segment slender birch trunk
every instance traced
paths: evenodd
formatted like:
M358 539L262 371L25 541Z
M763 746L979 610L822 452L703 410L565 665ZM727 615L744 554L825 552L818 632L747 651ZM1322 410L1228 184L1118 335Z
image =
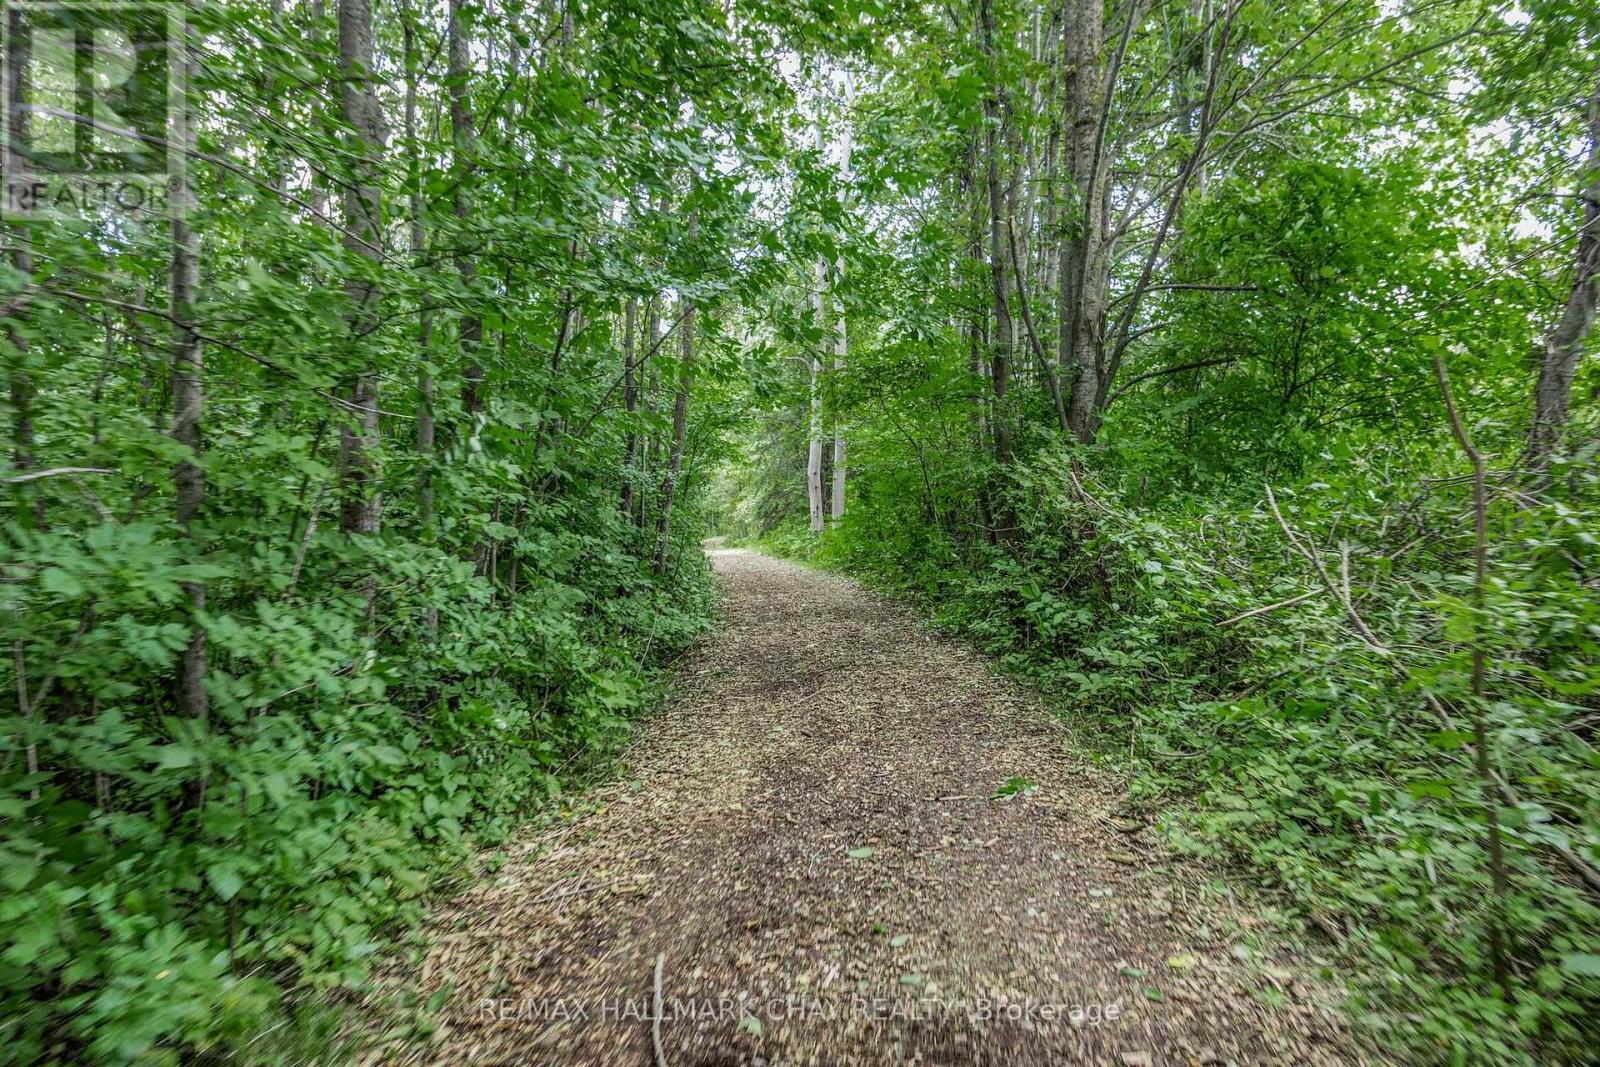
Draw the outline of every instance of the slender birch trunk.
M450 0L448 7L448 54L449 110L455 171L453 207L457 222L455 267L469 302L477 280L477 262L464 248L472 215L471 186L476 133L469 92L470 57L468 31L462 16L463 0ZM458 336L463 364L462 381L463 407L470 426L483 411L482 385L485 373L479 360L483 323L475 313L464 313L460 318Z
M808 400L808 445L806 473L808 502L809 527L812 535L820 535L824 526L824 511L822 479L823 423L820 400L821 351L814 347L811 354ZM825 261L819 256L814 266L813 321L818 332L825 330L825 292L827 284ZM824 152L823 103L819 95L815 134L819 160Z
M1064 220L1068 235L1061 245L1059 323L1061 371L1071 376L1072 387L1068 413L1070 430L1079 441L1092 444L1096 430L1096 402L1100 391L1101 345L1107 308L1108 265L1105 248L1108 183L1098 160L1106 87L1101 51L1104 15L1103 0L1067 0L1063 28L1063 64L1067 126L1068 215Z
M843 518L845 511L846 471L846 444L836 404L833 419L832 486L829 517L836 522ZM849 111L854 101L854 80L850 72L844 74L844 100L845 112L840 121L840 199L842 208L847 199L846 187L850 179L853 127ZM844 368L847 352L847 321L843 302L835 295L836 335L832 372L836 386ZM844 260L842 254L836 261L836 280L842 282L844 276Z
M1035 292L1041 300L1050 298L1056 291L1059 260L1055 243L1059 242L1058 221L1060 199L1057 184L1062 128L1061 109L1057 106L1061 56L1061 49L1055 46L1055 40L1059 35L1060 9L1052 12L1050 30L1041 46L1044 59L1049 65L1049 74L1040 104L1050 114L1041 168L1043 203L1040 208L1040 221Z
M425 248L424 215L425 207L420 145L417 130L418 57L412 11L408 3L402 6L404 49L404 63L406 74L404 123L408 158L409 213L409 249L413 261L420 269ZM417 412L416 447L423 460L418 484L419 520L424 531L431 529L434 519L435 500L431 469L436 442L435 383L428 365L432 338L432 314L425 305L419 311L418 341L422 364L418 374L419 402Z
M820 402L820 376L822 367L820 350L814 348L811 356L808 401L808 447L806 472L810 531L814 534L820 534L824 526L822 477L823 435L823 423ZM824 321L824 288L826 284L826 269L820 257L815 265L814 320L820 330Z
M996 250L1000 254L1007 283L1005 293L1007 330L1006 338L1008 375L1020 381L1026 381L1030 361L1018 354L1026 352L1019 310L1020 294L1026 282L1012 256L1011 248L1022 216L1022 190L1028 177L1018 109L1018 95L1003 87L1000 102L1001 128L998 133L1004 207ZM1022 222L1024 235L1032 223Z
M639 401L635 358L636 302L631 298L625 303L622 353L624 378L623 399L628 425L626 436L621 497L621 511L626 518L634 514L635 481L639 449L639 437L633 423Z
M281 200L287 190L287 174L286 161L280 145L275 145L269 142L265 149L269 174L268 187L274 199ZM269 21L276 44L282 41L284 29L284 0L269 0ZM286 126L283 102L275 99L270 106L273 123L281 128ZM262 70L258 91L264 96L270 94L271 79L267 71Z
M1010 376L1013 332L1007 289L1006 255L1004 249L1005 195L1001 182L1000 156L1007 124L994 41L995 27L993 0L981 0L982 47L989 64L989 74L992 82L985 104L986 128L986 179L989 209L989 263L991 276L994 332L991 348L991 381L995 404L992 432L995 458L1001 464L1010 463L1012 447L1010 421L1003 409Z
M681 323L682 337L682 353L678 387L674 406L673 435L667 470L662 480L660 510L657 522L657 546L654 563L657 574L665 574L670 547L670 522L679 480L686 436L688 404L694 376L694 331L696 306L692 297L685 296ZM698 239L698 215L691 210L688 222L688 242L691 249Z
M342 116L352 132L351 151L354 172L343 196L345 247L376 270L381 258L382 225L380 196L376 181L386 139L382 112L374 91L372 73L372 28L370 0L339 0L338 23ZM377 485L376 452L379 443L378 376L371 340L378 319L379 287L371 277L358 275L347 281L346 290L352 305L348 319L349 333L362 365L350 388L348 420L340 431L341 531L353 534L373 534L379 529L381 503ZM369 582L368 609L370 614L373 590Z
M1181 215L1181 207L1193 181L1204 176L1210 138L1215 130L1217 117L1216 107L1223 56L1227 53L1235 20L1242 8L1230 2L1224 8L1220 26L1208 28L1197 39L1206 47L1206 58L1200 65L1206 80L1199 102L1193 142L1184 158L1163 211L1159 214L1153 238L1147 241L1140 272L1132 288L1122 299L1122 310L1109 339L1101 347L1109 350L1104 359L1104 369L1098 378L1093 414L1089 422L1089 434L1092 439L1100 417L1110 402L1111 389L1133 335L1132 325L1153 278L1155 266L1170 234ZM1119 60L1144 8L1137 5L1129 11L1118 53ZM1099 277L1103 279L1108 275L1103 265ZM1105 283L1102 279L1100 291L1104 293Z
M984 326L987 320L987 301L981 284L983 207L978 182L979 133L975 128L970 136L958 187L959 194L968 206L966 257L969 265L962 277L962 288L969 290L965 328L970 370L974 387L972 401L971 424L975 448L981 454L988 450L989 430L985 392L988 381L988 368L983 354L985 341ZM980 481L976 494L979 524L989 544L996 544L988 486Z
M418 344L420 359L417 381L416 447L421 460L418 475L418 522L422 538L431 542L435 520L434 457L436 445L435 384L431 369L432 316L428 306L419 309ZM408 1L401 6L405 79L404 130L408 159L409 225L409 249L414 266L421 269L425 248L423 178L417 124L419 61L414 22L415 15ZM438 634L438 608L431 604L426 609L424 629L431 638Z
M186 166L196 147L196 131L182 106L174 114L176 152L170 183L171 236L170 309L173 323L171 369L171 437L187 451L174 468L175 518L194 557L200 555L194 524L204 507L206 487L202 466L203 344L197 326L196 305L199 283L200 238L189 222L197 203ZM179 657L179 702L185 713L205 729L209 718L208 698L205 686L208 664L206 635L200 620L206 608L206 588L202 582L186 582L182 588L189 602L191 635ZM204 802L204 779L197 783L196 807ZM198 65L191 58L188 69L192 78Z
M634 521L637 528L643 530L646 526L648 493L644 492L651 472L658 462L659 440L657 434L646 434L640 443L638 480L641 490L636 499ZM659 409L660 371L653 360L647 364L644 393L644 402L647 418L653 423ZM650 352L657 352L661 343L659 297L653 296L647 301L645 334Z
M308 159L309 180L310 186L308 200L313 219L319 225L327 225L329 221L328 212L328 196L326 180L318 182L316 165ZM309 25L306 30L312 53L320 53L326 21L326 0L311 0L309 7Z
M1472 440L1457 409L1444 360L1436 351L1433 357L1434 370L1454 438L1472 467L1474 531L1473 637L1471 656L1471 694L1470 715L1474 740L1474 765L1479 781L1485 817L1485 841L1492 891L1492 917L1489 931L1491 967L1503 998L1509 1002L1514 998L1506 944L1505 910L1509 887L1500 816L1500 802L1490 754L1490 739L1485 715L1487 643L1485 639L1486 590L1488 579L1488 542L1487 523L1488 495L1485 460Z
M1212 0L1190 0L1190 27L1194 35L1186 58L1188 67L1183 98L1184 137L1189 138L1195 129L1206 87L1211 83L1210 66L1213 58L1210 44L1212 9ZM1208 177L1206 160L1202 154L1195 164L1189 186L1194 198L1204 198Z

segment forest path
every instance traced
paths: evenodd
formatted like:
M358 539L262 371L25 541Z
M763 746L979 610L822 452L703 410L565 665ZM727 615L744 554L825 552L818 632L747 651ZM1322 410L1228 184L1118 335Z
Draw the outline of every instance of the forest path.
M655 1064L650 1023L656 957L664 955L662 1044L671 1067L747 1064L1225 1064L1358 1062L1311 983L1230 951L1226 917L1145 839L1114 826L1115 784L1085 767L1064 727L962 645L925 633L907 613L843 580L744 551L711 550L725 593L723 630L685 658L678 697L640 732L620 780L601 791L596 809L541 840L525 842L505 867L441 910L421 969L410 977L426 994L449 983L454 990L437 1043L416 1060L446 1064ZM1276 985L1288 1006L1272 1011L1251 993ZM996 791L1020 778L1037 786L1003 798Z

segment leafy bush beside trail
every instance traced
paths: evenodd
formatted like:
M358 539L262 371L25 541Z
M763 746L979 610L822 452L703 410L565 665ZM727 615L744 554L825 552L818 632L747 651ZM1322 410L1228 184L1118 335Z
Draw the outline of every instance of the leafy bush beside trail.
M419 919L430 892L612 752L657 688L655 665L694 636L710 617L709 569L688 543L682 565L662 581L623 549L633 531L614 511L570 508L521 533L525 557L515 592L506 593L451 554L381 535L363 543L317 540L295 591L288 588L292 562L281 544L259 542L242 527L205 566L216 612L209 617L211 716L206 728L163 711L159 698L185 637L165 613L192 569L175 562L151 526L98 527L87 540L16 530L1 565L23 579L8 590L31 630L17 645L41 674L29 680L71 695L71 704L46 721L5 718L0 728L25 740L40 770L31 774L15 748L6 769L0 1010L8 1021L1 1060L22 1063L64 1056L98 1062L175 1059L177 1049L263 1053L300 1038L282 1019L297 1004L315 1021L313 990L357 983L395 930ZM355 553L381 564L380 640L367 638L363 591L339 580ZM429 609L437 613L437 639L422 629Z
M1009 501L1019 529L996 547L953 543L915 521L916 497L876 493L819 540L786 526L764 541L771 548L841 569L922 603L938 623L972 639L1009 670L1032 679L1130 780L1131 803L1156 814L1173 848L1236 865L1297 917L1355 981L1353 1008L1376 1028L1380 1045L1417 1062L1582 1063L1600 1003L1600 908L1554 847L1593 859L1600 851L1600 761L1594 757L1594 696L1600 680L1600 604L1584 577L1597 569L1594 505L1527 506L1509 493L1496 500L1490 598L1491 696L1486 706L1494 764L1520 803L1498 798L1512 885L1506 916L1518 996L1502 1005L1487 980L1489 893L1481 801L1467 725L1443 723L1422 697L1425 692L1456 708L1469 701L1470 531L1459 481L1421 488L1398 471L1447 467L1453 457L1380 448L1342 453L1276 496L1291 529L1319 549L1337 584L1340 541L1348 543L1353 604L1394 656L1382 656L1357 637L1339 603L1290 545L1262 498L1192 498L1155 509L1131 506L1138 491L1075 478L1062 452L1019 465ZM1574 474L1592 500L1593 469Z

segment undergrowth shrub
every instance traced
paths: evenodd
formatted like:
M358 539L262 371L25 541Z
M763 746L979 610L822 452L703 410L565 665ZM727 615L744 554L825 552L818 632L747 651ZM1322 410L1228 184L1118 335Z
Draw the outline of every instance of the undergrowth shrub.
M1341 543L1348 545L1351 603L1392 654L1360 641L1338 600L1290 544L1260 494L1169 499L1153 509L1134 505L1142 490L1093 482L1059 451L1016 466L1006 504L1016 528L991 546L922 522L915 497L863 491L863 504L818 540L791 524L764 541L771 549L838 568L920 601L938 623L973 640L1010 671L1032 679L1129 778L1132 803L1156 814L1174 849L1243 867L1355 976L1353 1008L1385 1007L1369 1019L1382 1046L1428 1063L1585 1063L1600 1019L1600 908L1558 851L1600 862L1600 759L1593 748L1600 669L1600 600L1594 596L1599 520L1592 468L1572 469L1563 501L1545 504L1508 492L1494 502L1491 594L1483 617L1491 650L1489 720L1493 765L1517 798L1497 797L1511 874L1505 919L1514 955L1515 1001L1500 1001L1489 976L1487 934L1492 908L1484 849L1484 811L1464 712L1444 723L1423 696L1465 709L1472 633L1470 533L1460 481L1405 480L1399 470L1449 468L1450 456L1346 450L1277 495L1286 523L1318 552L1337 587Z
M0 733L13 738L0 783L4 893L0 911L0 1062L178 1063L184 1056L299 1062L327 1054L333 1031L314 1006L323 992L357 984L393 934L419 919L430 892L610 754L659 689L656 665L706 625L714 596L706 560L684 538L664 579L640 559L652 542L595 495L486 532L515 563L492 582L470 558L479 530L465 529L455 543L408 542L401 532L366 538L314 533L303 568L295 566L295 539L255 538L252 526L223 519L203 574L210 584L210 720L203 724L174 714L169 681L188 632L170 616L181 585L200 571L179 561L170 525L104 522L83 536L8 523L0 543L0 569L8 575L8 642L33 669L32 692L50 685L70 710L47 719L0 715ZM346 577L377 572L376 615L369 625L363 583Z

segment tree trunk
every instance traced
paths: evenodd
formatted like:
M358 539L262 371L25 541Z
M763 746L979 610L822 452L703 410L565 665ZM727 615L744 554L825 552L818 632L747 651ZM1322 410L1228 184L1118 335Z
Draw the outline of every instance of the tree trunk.
M343 201L345 248L376 268L381 258L381 204L375 177L384 147L383 117L372 83L372 27L369 0L339 0L338 23L342 115L351 132L352 179L346 186ZM353 534L373 534L379 529L380 502L376 473L376 451L378 444L378 376L371 337L377 326L379 293L377 284L368 277L356 276L347 281L346 290L352 305L348 321L351 339L362 364L351 385L348 418L340 434L341 531Z
M1041 101L1049 116L1041 173L1043 203L1040 208L1040 221L1037 260L1037 283L1034 288L1036 309L1040 299L1049 299L1055 294L1059 261L1056 244L1059 240L1058 218L1060 198L1057 182L1062 130L1062 116L1057 104L1060 73L1061 50L1054 46L1054 40L1059 35L1060 9L1052 12L1050 31L1041 45L1041 53L1049 64L1049 75Z
M659 440L657 434L646 434L640 444L638 477L641 490L637 497L634 519L636 528L645 530L647 520L646 501L648 494L642 491L649 483L649 475L658 462ZM652 425L659 409L660 371L653 360L646 364L647 373L645 378L644 401L646 415ZM657 352L661 343L659 297L654 295L647 301L645 334L650 352Z
M1171 61L1174 105L1177 111L1177 129L1184 141L1191 141L1196 131L1198 114L1207 82L1206 69L1210 53L1204 38L1209 35L1209 0L1189 0L1188 12L1177 16L1178 27L1177 46ZM1204 195L1205 169L1202 161L1196 167L1188 185L1196 197Z
M1006 248L1004 238L1006 220L1005 195L1001 182L1000 160L1008 117L995 53L993 0L981 0L982 46L989 63L990 91L985 103L988 202L989 206L989 264L991 273L994 334L991 350L991 376L995 407L992 431L995 458L1001 464L1010 463L1012 434L1009 419L1003 408L1008 386L1014 337L1007 290Z
M34 390L28 365L28 337L8 324L7 332L14 354L10 372L10 393L13 433L13 465L19 474L35 466L32 403ZM5 119L8 131L7 148L27 142L29 133L26 71L30 63L25 28L26 15L15 7L5 11L8 22L5 60L6 94L9 106ZM12 643L18 713L24 723L24 734L29 736L35 707L29 693L24 641L19 637ZM12 267L31 285L34 265L30 231L25 223L10 228ZM30 736L24 748L25 768L30 777L39 773L37 746ZM35 490L31 506L23 509L37 526L44 526L43 496ZM7 176L24 173L16 156L7 156L4 169ZM36 800L39 794L36 786L29 795Z
M1578 240L1576 270L1569 297L1561 317L1545 338L1535 393L1535 410L1529 448L1530 465L1543 468L1560 445L1568 418L1574 376L1596 316L1597 297L1600 293L1600 83L1589 100L1589 149L1585 174L1586 185L1581 193L1582 225Z
M13 464L19 473L30 468L35 464L34 448L33 401L35 389L29 364L29 340L24 333L8 325L7 335L14 352L10 373L10 399L12 411ZM8 147L26 143L29 137L28 87L26 75L30 60L25 22L27 16L21 9L9 8L5 14L8 21L6 66L8 113L5 117L8 127ZM26 223L11 226L9 236L12 266L30 283L34 267L31 231ZM37 527L44 525L44 497L35 488L31 505L25 510ZM9 175L26 174L26 167L16 156L6 159L5 173Z
M424 305L419 311L418 344L420 360L416 425L416 447L421 459L418 476L418 522L421 539L431 541L435 520L435 493L433 481L433 465L436 442L435 385L430 368L432 327L431 310ZM421 160L422 154L417 132L417 100L419 65L413 11L407 1L401 8L403 28L403 59L405 74L405 133L408 162L409 209L410 213L409 248L414 266L423 267L425 240L423 218L425 206ZM438 610L431 603L426 610L424 626L429 637L437 636Z
M407 3L402 9L406 79L405 96L405 133L409 163L408 179L410 220L409 247L413 261L420 269L425 247L423 219L425 206L421 165L421 150L417 132L417 101L418 59L412 11ZM424 531L431 530L435 505L431 466L436 440L436 422L434 408L434 381L428 366L431 345L432 321L430 308L424 306L419 311L418 342L422 365L418 375L419 402L417 412L416 444L423 461L418 484L419 522Z
M202 467L203 347L196 323L196 304L199 282L199 237L189 223L197 202L185 166L196 147L196 130L180 107L173 118L179 129L175 139L178 146L170 184L171 231L170 310L173 323L171 377L172 416L170 434L188 453L174 467L175 520L189 543L191 558L200 556L194 525L205 503L205 481ZM205 685L208 664L206 635L200 621L206 606L206 588L202 582L186 582L182 588L189 602L191 633L179 659L179 701L185 713L204 727L208 721L208 700ZM196 807L204 800L204 779L198 785ZM189 60L191 79L197 72L197 62Z
M987 403L983 390L987 383L987 367L983 355L985 339L983 326L986 321L987 300L979 283L982 258L982 201L977 180L979 133L975 128L969 139L958 190L968 209L965 257L970 265L960 278L963 290L969 289L967 321L964 326L969 356L969 369L975 388L972 400L971 422L975 447L980 455L988 449ZM976 494L978 521L989 544L996 544L987 485L980 480Z
M281 199L286 191L286 162L279 146L269 144L267 148L269 175L269 187L274 197ZM280 45L284 37L284 0L269 0L269 19L274 38ZM275 100L271 105L272 122L281 128L285 127L285 114L282 100ZM271 93L271 76L267 70L262 70L259 91L264 97Z
M471 194L473 159L476 134L468 87L470 68L469 39L462 19L462 0L450 0L448 28L448 78L450 102L450 118L455 169L453 206L458 225L454 261L462 286L470 302L477 277L476 261L464 249L467 228L472 215ZM459 340L463 365L463 407L470 425L483 410L482 386L484 371L479 361L482 332L482 321L476 314L464 313L459 322Z
M310 189L308 200L313 220L319 225L328 225L327 188L327 177L319 174L314 164L308 164ZM326 20L325 0L311 0L309 7L309 25L307 29L307 36L313 54L320 54Z
M1105 249L1107 186L1098 158L1105 87L1102 57L1103 7L1101 0L1067 0L1063 29L1063 68L1065 87L1067 196L1060 264L1059 332L1061 373L1071 376L1072 388L1068 414L1070 430L1077 439L1088 444L1094 440L1103 330L1107 307L1108 264Z
M836 404L833 416L832 486L829 517L836 522L841 520L845 512L846 472L846 445ZM849 111L854 101L854 77L847 72L844 76L844 95L845 113L840 119L840 193L841 209L846 205L846 183L850 181L853 126ZM832 372L836 388L843 370L847 353L847 322L843 302L835 296L836 330L835 351ZM836 260L836 279L842 283L844 276L844 260L842 255Z
M662 480L660 510L657 522L657 546L654 564L657 574L665 574L670 546L670 522L678 485L686 436L688 403L694 375L694 330L696 307L692 298L685 296L681 323L682 337L682 353L678 387L674 406L673 437L665 475ZM691 211L688 222L688 243L692 249L698 237L698 214Z
M820 349L814 347L811 354L808 400L808 446L806 470L809 528L813 535L820 535L824 527L824 512L822 471L823 449L823 423L820 400L820 381L822 366ZM820 255L814 265L813 320L815 328L819 333L825 329L826 265ZM819 96L816 121L816 147L820 161L825 149L825 140L822 116L823 104Z
M1454 401L1447 370L1441 356L1436 351L1432 359L1452 433L1472 467L1474 539L1473 627L1470 712L1474 738L1474 762L1483 801L1493 909L1489 933L1491 965L1503 998L1511 1002L1513 990L1505 943L1505 903L1509 890L1499 811L1501 802L1496 790L1487 723L1484 715L1487 653L1485 609L1488 574L1488 542L1487 525L1488 495L1485 460L1471 439Z
M620 509L626 518L634 514L636 468L639 449L639 438L633 422L638 406L638 390L635 364L636 302L630 298L625 303L622 353L624 366L624 409L628 422L626 434Z
M810 365L808 404L808 448L806 473L810 532L820 534L823 529L823 491L822 487L823 425L820 403L820 376L822 368L820 351L813 350ZM826 284L824 262L819 258L815 267L814 320L819 330L823 327L824 288Z

